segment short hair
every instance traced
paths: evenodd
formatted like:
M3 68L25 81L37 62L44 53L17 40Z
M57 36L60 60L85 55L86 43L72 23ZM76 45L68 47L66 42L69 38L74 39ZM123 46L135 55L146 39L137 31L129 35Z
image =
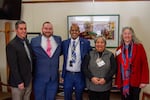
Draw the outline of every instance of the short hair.
M26 24L26 22L22 20L18 20L15 25L15 29L18 29L18 26L21 24Z
M52 23L48 21L45 21L42 26L44 26L46 24L51 24L52 26Z
M95 44L100 37L104 42L106 46L107 41L106 43L106 38L103 36L99 36L94 39L94 42Z
M140 43L140 41L136 36L134 31L132 27L126 26L127 27L123 27L122 30L121 39L120 44L124 44L123 36L123 32L127 29L131 31L132 35L132 41L135 43Z
M72 27L77 27L80 32L80 30L79 25L75 23L73 23L70 28L71 31Z

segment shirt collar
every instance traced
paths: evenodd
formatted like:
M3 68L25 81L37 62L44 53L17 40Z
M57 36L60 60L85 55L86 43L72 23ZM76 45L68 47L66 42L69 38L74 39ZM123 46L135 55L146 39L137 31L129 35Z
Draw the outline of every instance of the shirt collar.
M48 38L43 35L42 34L42 39L47 40ZM52 38L52 36L50 36L49 39L50 41Z
M79 37L75 38L77 39L72 39L71 37L71 42L75 41L77 43L79 41Z
M19 38L16 34L16 38L21 42L25 41L27 39L23 39Z

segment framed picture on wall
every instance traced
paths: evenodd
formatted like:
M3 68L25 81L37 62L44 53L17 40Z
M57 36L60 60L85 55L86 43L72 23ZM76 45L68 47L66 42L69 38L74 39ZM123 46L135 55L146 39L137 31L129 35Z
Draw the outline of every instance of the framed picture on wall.
M94 38L96 38L98 36L104 36L106 38L107 42L107 43L106 47L113 48L118 46L119 40L119 24L120 16L118 15L69 15L68 17L67 15L68 33L68 37L70 37L69 30L70 30L70 26L73 24L78 24L80 28L80 37L86 38L87 39L91 42L91 46L95 47L94 46Z
M40 35L42 33L38 32L28 32L27 35L27 40L28 38L30 44L31 40L31 39L35 37Z

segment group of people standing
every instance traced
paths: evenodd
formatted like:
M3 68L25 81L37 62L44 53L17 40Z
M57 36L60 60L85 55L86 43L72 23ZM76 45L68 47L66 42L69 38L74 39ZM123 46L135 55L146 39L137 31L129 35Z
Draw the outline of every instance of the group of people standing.
M30 44L26 38L27 34L27 29L26 24L23 20L16 21L15 28L16 36L6 47L6 52L8 64L10 68L9 81L11 88L12 96L12 100L30 100L30 96L32 89L33 84L33 91L35 100L56 100L56 96L58 88L59 82L59 59L60 55L63 55L63 62L62 75L60 79L64 86L64 100L72 100L72 93L75 92L75 96L76 100L82 100L82 96L85 86L88 90L89 100L110 100L110 90L112 86L112 79L114 75L116 76L115 83L121 92L121 100L139 100L139 95L141 88L145 87L149 82L149 72L147 59L145 51L143 46L136 37L132 28L128 27L123 28L121 36L121 42L120 46L116 50L116 55L106 49L106 41L105 37L101 36L96 37L94 41L95 43L95 49L92 49L88 40L80 37L80 30L78 24L72 24L70 28L70 33L71 37L69 39L62 41L60 36L53 35L53 27L52 23L48 22L44 22L42 26L42 34L32 39Z

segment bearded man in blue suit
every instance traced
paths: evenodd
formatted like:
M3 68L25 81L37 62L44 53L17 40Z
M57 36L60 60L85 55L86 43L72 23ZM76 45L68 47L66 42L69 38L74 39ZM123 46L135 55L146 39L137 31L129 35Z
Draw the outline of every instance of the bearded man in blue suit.
M41 35L37 37L32 39L31 41L31 45L33 50L34 56L34 74L33 78L34 78L33 84L35 97L35 100L56 100L56 95L58 87L58 82L59 76L58 72L59 66L59 57L61 53L61 37L53 35L53 27L51 23L49 22L44 22L42 28L42 35Z
M90 44L91 43L87 40L79 37L80 33L79 26L76 24L72 24L71 29L70 27L70 32L71 38L62 42L62 50L64 58L63 68L62 73L62 80L64 83L64 88L65 100L72 100L72 95L74 89L75 91L75 96L76 100L82 100L82 94L85 87L85 79L82 71L81 64L84 57L91 49Z

